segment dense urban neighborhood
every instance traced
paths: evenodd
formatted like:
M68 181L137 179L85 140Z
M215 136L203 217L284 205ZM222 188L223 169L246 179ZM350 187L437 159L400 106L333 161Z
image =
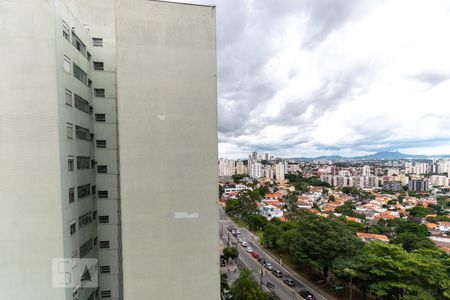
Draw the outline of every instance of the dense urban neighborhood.
M286 258L286 262L312 278L318 288L329 291L339 299L339 295L345 293L354 295L354 299L372 297L380 299L450 299L450 191L449 182L450 158L337 160L325 159L302 161L294 159L287 160L254 152L245 160L219 159L219 190L220 204L234 223L253 232L260 245L276 256ZM301 290L296 290L301 298Z

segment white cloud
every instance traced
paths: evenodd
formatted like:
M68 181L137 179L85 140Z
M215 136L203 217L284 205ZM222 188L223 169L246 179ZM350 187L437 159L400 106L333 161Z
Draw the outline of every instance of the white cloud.
M427 154L450 153L450 69L448 29L450 25L450 5L449 1L395 0L386 1L370 0L289 0L281 1L259 0L228 0L217 2L218 22L219 122L220 155L225 150L229 156L242 157L246 151L268 151L283 156L336 154L347 155L366 154L373 151L398 149L405 152Z

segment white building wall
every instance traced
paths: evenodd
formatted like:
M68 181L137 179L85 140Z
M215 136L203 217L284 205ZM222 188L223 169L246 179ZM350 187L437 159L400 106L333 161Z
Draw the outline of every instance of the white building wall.
M117 61L119 142L121 169L121 188L123 245L124 298L136 300L143 299L219 299L219 253L217 197L217 142L216 83L215 9L211 7L152 1L117 1Z

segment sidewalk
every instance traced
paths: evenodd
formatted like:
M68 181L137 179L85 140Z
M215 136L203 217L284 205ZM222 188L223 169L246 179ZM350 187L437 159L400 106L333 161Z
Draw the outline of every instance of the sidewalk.
M232 283L239 277L240 273L236 263L234 262L230 262L232 263L229 263L225 266L224 267L220 267L220 273L223 274L227 274L227 280L230 286L231 286ZM220 241L220 247L221 251L222 251L224 247L222 239Z

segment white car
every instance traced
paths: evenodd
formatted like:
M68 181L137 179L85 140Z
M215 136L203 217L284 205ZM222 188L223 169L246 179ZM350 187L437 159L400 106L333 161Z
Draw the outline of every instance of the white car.
M248 253L252 253L253 251L251 247L250 246L246 248L246 250Z
M242 233L238 230L236 230L236 234L239 234Z
M238 243L242 244L243 240L241 238L237 238Z
M248 243L244 241L243 240L241 244L244 248L248 247Z

